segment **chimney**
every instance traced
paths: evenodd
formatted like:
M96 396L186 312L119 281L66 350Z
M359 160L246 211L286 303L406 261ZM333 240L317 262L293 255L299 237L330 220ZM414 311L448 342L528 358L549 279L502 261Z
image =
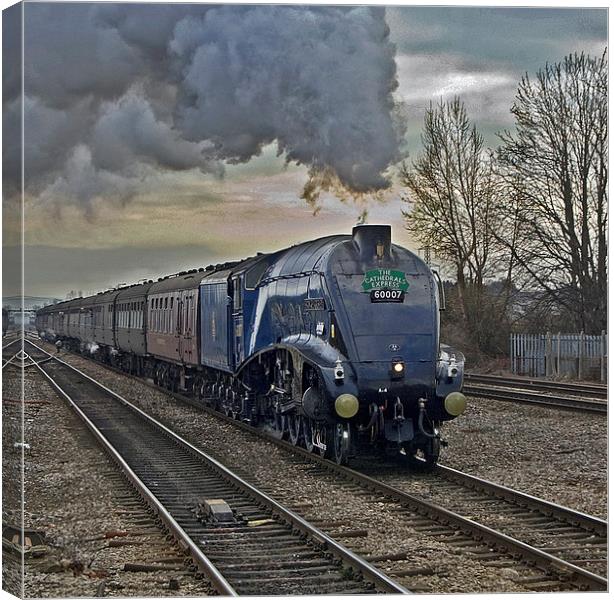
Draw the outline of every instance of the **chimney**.
M374 262L391 259L391 225L358 225L353 228L352 233L353 240L357 247L360 255L361 262Z

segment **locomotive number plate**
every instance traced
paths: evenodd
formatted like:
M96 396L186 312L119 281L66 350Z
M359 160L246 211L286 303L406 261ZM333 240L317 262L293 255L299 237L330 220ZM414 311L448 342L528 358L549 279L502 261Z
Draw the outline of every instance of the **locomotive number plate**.
M371 290L370 295L371 302L377 303L386 302L395 302L400 303L404 302L405 291L401 290L382 289L380 290Z

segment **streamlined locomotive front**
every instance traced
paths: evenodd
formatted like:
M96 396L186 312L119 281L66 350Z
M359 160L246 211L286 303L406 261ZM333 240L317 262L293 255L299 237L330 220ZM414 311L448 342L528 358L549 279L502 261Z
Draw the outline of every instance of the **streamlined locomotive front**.
M440 348L439 331L439 290L431 270L420 258L406 249L392 245L390 226L355 226L351 241L336 246L328 262L327 282L345 356L339 356L334 369L328 375L327 387L335 403L335 411L347 429L346 438L353 434L355 444L378 443L393 453L402 449L408 454L421 454L430 462L436 461L439 451L439 426L441 421L453 418L464 411L465 401L461 393L464 357L450 348Z

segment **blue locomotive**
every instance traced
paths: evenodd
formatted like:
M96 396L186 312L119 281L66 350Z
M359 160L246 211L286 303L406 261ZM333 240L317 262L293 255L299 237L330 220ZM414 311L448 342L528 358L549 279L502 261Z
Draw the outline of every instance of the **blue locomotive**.
M434 465L440 451L440 424L463 413L466 402L462 392L464 355L440 343L439 328L440 290L430 268L412 252L391 243L390 225L363 225L354 227L352 235L337 235L313 240L277 252L187 272L46 307L37 313L37 327L42 336L62 340L71 348L87 353L136 375L152 378L159 385L189 393L206 405L343 463L350 457L376 450L392 455L419 456Z

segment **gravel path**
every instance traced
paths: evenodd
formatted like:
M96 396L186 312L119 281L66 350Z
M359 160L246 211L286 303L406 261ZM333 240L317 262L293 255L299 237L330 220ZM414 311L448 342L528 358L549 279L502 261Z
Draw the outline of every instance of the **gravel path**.
M26 559L25 597L132 596L209 596L212 592L208 581L197 579L185 570L184 557L177 548L170 545L134 492L79 420L38 372L30 368L25 370L25 441L30 446L25 455L25 525L45 533L47 550L42 557ZM19 393L18 371L11 369L17 375L3 378L3 398ZM126 564L162 565L165 569L152 572L132 572L124 570ZM5 511L5 519L20 522L19 510ZM3 436L5 458L11 455L12 439Z
M436 536L424 531L421 523L398 505L382 497L375 499L356 486L344 486L329 473L292 455L275 445L257 438L215 418L173 400L167 395L133 379L129 379L81 357L66 354L65 358L159 419L179 433L270 493L356 551L364 554L377 555L406 552L407 560L384 562L378 565L414 591L451 592L526 591L532 587L529 581L523 584L522 579L535 577L539 573L529 568L496 568L495 562L470 556L466 550L443 541L451 541L449 533ZM502 557L501 563L509 564L509 557Z

